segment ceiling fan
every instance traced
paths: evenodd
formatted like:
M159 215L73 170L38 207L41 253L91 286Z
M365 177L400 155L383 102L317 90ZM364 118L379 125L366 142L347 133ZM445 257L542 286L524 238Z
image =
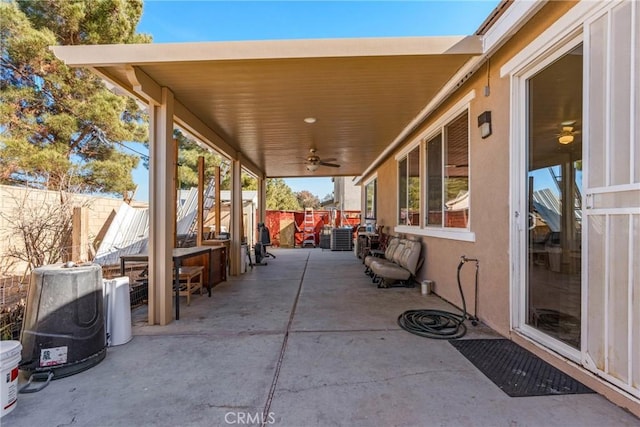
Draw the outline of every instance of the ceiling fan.
M309 155L305 158L304 164L306 165L306 169L312 172L317 170L319 166L324 166L337 168L341 165L334 163L330 163L338 160L334 158L321 159L316 153L316 149L312 148Z
M574 136L580 132L574 129L575 121L569 121L561 123L561 129L560 133L556 134L559 143L565 145L572 143L574 140Z

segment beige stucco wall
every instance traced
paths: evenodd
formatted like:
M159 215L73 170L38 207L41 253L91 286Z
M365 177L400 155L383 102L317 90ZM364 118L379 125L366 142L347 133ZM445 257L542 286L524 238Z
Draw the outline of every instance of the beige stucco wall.
M384 225L387 232L392 231L397 219L397 163L393 156L415 140L416 135L425 130L471 90L475 90L475 98L471 101L469 114L470 126L470 226L475 235L475 242L469 242L422 236L425 263L418 276L419 281L426 278L435 281L435 293L461 307L456 278L457 266L462 255L480 260L478 314L482 321L506 337L510 333L510 293L509 274L510 268L509 247L511 210L509 204L509 131L510 85L508 77L500 78L499 68L573 6L574 2L550 2L497 52L491 57L489 74L490 96L484 97L484 87L487 83L487 65L483 66L406 139L405 143L378 168L378 223ZM473 312L475 267L472 262L463 267L462 281L468 309ZM481 139L477 125L477 118L483 111L492 111L492 135L485 139Z
M9 225L5 217L12 216L17 207L26 202L31 206L60 203L59 192L47 191L2 185L0 185L0 258L4 259L8 247L20 244L20 237L11 233ZM73 206L86 206L88 210L88 229L90 242L99 234L108 218L122 205L123 201L118 199L85 195L73 195ZM12 267L15 274L21 274L25 266L21 264L17 264Z

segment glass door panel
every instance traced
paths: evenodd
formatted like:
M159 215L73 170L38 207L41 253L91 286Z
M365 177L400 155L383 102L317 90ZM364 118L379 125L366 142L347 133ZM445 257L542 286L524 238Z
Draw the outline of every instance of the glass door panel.
M527 80L528 100L528 193L529 227L527 239L527 260L526 323L540 331L576 349L580 349L582 278L581 274L582 196L582 44Z

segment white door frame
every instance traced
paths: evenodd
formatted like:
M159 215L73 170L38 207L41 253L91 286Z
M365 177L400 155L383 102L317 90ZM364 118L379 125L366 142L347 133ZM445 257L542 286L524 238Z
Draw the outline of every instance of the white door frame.
M500 68L501 78L509 77L511 86L510 113L510 206L511 216L510 241L510 329L578 363L581 358L581 352L527 325L525 321L527 267L526 234L528 227L528 208L525 201L527 154L525 150L527 137L526 79L532 75L534 71L538 71L583 41L583 31L584 23L590 17L609 6L608 2L597 2L582 0ZM583 147L589 142L583 139Z
M611 191L638 191L640 184L636 183L618 186L614 188L589 188L588 173L591 163L588 156L589 140L589 86L590 78L588 65L591 59L588 36L583 34L595 20L609 13L626 2L596 2L582 0L560 18L532 42L501 67L501 77L507 77L511 79L510 141L510 207L512 214L510 229L510 326L512 331L575 362L612 384L636 397L640 397L637 383L632 384L630 378L619 379L609 373L606 366L595 365L588 357L589 336L585 322L590 318L587 305L589 286L588 219L586 214L615 214L637 215L638 208L628 209L620 206L614 211L595 209L594 197L607 194ZM577 350L527 325L525 321L527 268L527 251L528 207L524 200L526 194L527 148L527 134L526 79L549 63L580 42L584 44L583 68L584 85L583 90L583 182L582 285L582 312L581 316L582 330L581 349ZM640 6L631 2L634 19L637 25ZM637 343L632 331L628 333L630 343ZM629 344L629 367L634 363L631 359L633 352ZM629 243L629 252L633 257L633 247ZM637 83L632 82L631 87L637 89ZM634 117L633 104L630 115ZM631 263L628 274L632 275Z
M528 181L527 177L528 151L528 136L527 80L583 42L582 31L574 31L558 41L552 49L546 48L542 51L528 64L511 75L511 85L512 91L511 104L512 108L511 125L511 204L514 212L511 236L511 255L512 259L511 284L511 329L576 362L581 360L581 351L534 328L526 323L528 269L527 238L529 217L528 208ZM583 146L587 143L583 139Z

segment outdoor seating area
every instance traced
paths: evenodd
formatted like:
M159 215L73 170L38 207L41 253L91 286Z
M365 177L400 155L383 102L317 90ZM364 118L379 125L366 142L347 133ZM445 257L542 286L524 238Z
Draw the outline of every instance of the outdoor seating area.
M418 288L396 288L383 292L371 286L370 279L362 273L362 262L350 252L315 249L272 249L277 257L266 266L252 269L215 287L211 298L193 298L189 306L183 305L181 319L164 326L148 326L145 304L132 312L134 339L123 345L108 348L105 360L85 371L55 381L38 393L19 395L16 408L1 420L5 426L61 425L210 426L227 424L259 415L279 426L463 425L467 426L522 425L591 425L634 426L639 420L596 393L512 398L491 382L446 340L431 340L407 333L395 323L400 312L418 307L456 310L436 295L421 295ZM466 338L502 338L483 324L470 328Z

